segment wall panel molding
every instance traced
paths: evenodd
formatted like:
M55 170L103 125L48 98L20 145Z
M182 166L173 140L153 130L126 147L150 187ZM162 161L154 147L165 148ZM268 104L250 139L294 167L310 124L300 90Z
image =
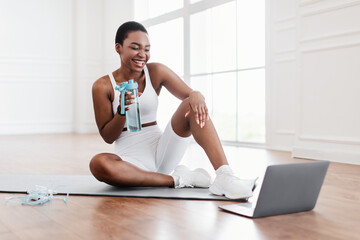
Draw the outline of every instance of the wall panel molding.
M302 68L299 72L300 77L299 86L299 119L298 140L310 141L317 142L323 142L343 144L359 144L360 138L349 137L345 136L328 136L309 133L304 133L303 128L303 118L306 113L302 112L304 108L304 103L303 99L306 97L304 91L304 75L303 77L304 71L305 66L303 62ZM310 48L301 50L299 56L301 61L304 61L304 56L308 54L315 54L314 56L319 55L316 53L320 52L338 50L343 50L347 48L357 47L360 46L360 41L355 43L350 43L340 44ZM340 69L345 72L343 65ZM348 54L349 59L352 57ZM311 58L311 55L306 57ZM333 92L337 90L332 89ZM354 114L356 111L354 108ZM311 107L310 105L306 107ZM354 65L352 68L354 69ZM349 69L350 71L353 69ZM347 68L348 66L344 67ZM336 111L336 109L333 110Z
M288 17L277 19L274 21L274 24L283 24L283 23L296 21L296 16L288 16Z
M313 9L303 12L300 13L300 16L303 17L307 17L311 16L325 13L342 9L355 6L360 5L360 1L358 0L354 0L354 1L342 3L340 4L332 5L316 9L315 10ZM327 2L330 3L330 1ZM326 2L325 0L324 2Z
M276 130L275 132L276 134L285 135L294 135L297 133L293 130L290 130L282 129L280 130Z
M314 52L325 51L329 50L345 48L358 46L360 45L360 41L358 42L347 43L341 44L337 44L325 46L316 47L308 48L310 47L306 48L300 49L300 52L303 53L310 53Z
M274 1L268 2L268 11L267 28L269 45L267 68L269 72L267 76L268 83L267 92L268 99L267 112L267 137L269 149L284 150L290 150L295 157L353 163L360 164L360 125L356 124L360 116L358 105L360 98L356 93L355 89L359 87L360 71L356 66L360 64L358 56L360 43L360 25L356 23L360 18L360 0L333 1L323 0L289 0L292 2Z
M301 0L299 4L300 7L303 7L315 4L324 1L322 0Z
M324 142L342 144L347 144L360 145L360 138L354 138L343 136L345 137L326 136L321 136L313 135L303 134L299 136L299 139L306 141L311 141Z
M290 56L292 57L287 57L279 58L281 57L275 58L275 63L281 63L279 64L289 62L294 62L298 59L294 56Z
M35 82L45 82L48 80L51 82L57 81L56 82L70 81L71 75L71 70L73 61L68 58L51 58L43 57L45 58L29 57L25 58L11 57L6 58L4 57L0 57L0 82L10 82L8 79L14 80L16 82L25 82L24 78L25 79L34 79Z
M296 29L296 24L294 23L290 24L292 25L282 26L276 26L275 31L278 32L283 32L291 30Z
M360 34L360 30L349 30L351 31L347 31L330 34L325 35L321 35L313 37L302 38L300 41L300 43L313 42L321 40L336 38L342 37L355 35L359 35Z
M281 55L290 53L294 53L298 50L295 48L290 48L292 49L287 49L276 51L275 52L276 55Z

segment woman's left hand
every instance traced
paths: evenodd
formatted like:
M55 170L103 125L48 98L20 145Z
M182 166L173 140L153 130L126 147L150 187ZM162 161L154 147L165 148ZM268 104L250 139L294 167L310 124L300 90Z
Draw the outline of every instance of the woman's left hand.
M198 125L202 128L205 126L205 121L210 119L209 118L208 109L206 105L204 96L199 92L197 91L192 91L189 96L189 101L190 107L188 111L186 112L185 117L186 117L190 114L190 110L192 109L195 115L195 119Z

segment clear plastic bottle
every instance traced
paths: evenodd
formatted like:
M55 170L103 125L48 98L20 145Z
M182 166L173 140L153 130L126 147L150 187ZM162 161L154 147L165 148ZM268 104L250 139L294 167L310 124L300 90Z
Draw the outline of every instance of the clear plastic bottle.
M135 96L135 98L130 100L130 101L134 101L134 103L130 105L126 106L130 108L127 112L126 110L126 116L127 130L131 132L136 132L141 130L141 125L140 114L138 98L138 84L132 79L130 79L126 85L125 90L125 91L130 92L132 93L130 94Z

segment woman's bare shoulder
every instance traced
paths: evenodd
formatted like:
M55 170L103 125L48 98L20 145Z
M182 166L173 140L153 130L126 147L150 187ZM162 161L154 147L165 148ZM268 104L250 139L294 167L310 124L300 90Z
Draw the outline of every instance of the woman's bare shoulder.
M170 70L167 66L161 63L156 62L152 62L152 63L147 64L147 69L148 67L149 72L160 73L165 73Z
M93 94L102 94L111 95L112 86L110 80L109 76L107 75L105 75L96 80L93 84L92 88Z
M161 81L166 78L173 73L171 69L165 65L161 63L154 62L152 63L147 64L148 72L149 70L150 77L155 79L159 82L163 82Z

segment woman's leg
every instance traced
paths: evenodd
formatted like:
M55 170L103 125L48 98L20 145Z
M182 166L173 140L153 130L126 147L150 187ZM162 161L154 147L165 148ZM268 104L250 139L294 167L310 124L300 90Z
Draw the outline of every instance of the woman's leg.
M185 113L189 110L189 100L185 99L180 105L172 118L172 124L174 132L178 135L184 137L192 135L196 141L204 150L213 166L216 171L216 177L209 189L210 192L217 195L224 195L231 199L246 199L252 196L252 192L256 179L250 180L243 180L234 176L232 171L228 164L226 157L219 138L214 126L211 120L206 120L205 126L202 128L196 123L195 114L191 108L189 116L185 117ZM182 176L180 172L180 181ZM183 176L189 175L185 173Z
M192 108L189 116L185 117L186 112L189 110L189 100L187 97L180 105L177 110L174 114L171 121L174 132L178 135L182 137L187 137L192 134L197 143L203 148L215 170L224 165L229 165L227 160L219 138L215 128L211 120L206 120L205 126L202 129L196 122L194 113Z
M91 161L89 166L91 171L95 178L102 182L115 186L123 186L154 187L164 186L173 187L174 185L174 180L171 176L153 172L149 172L141 169L123 160L118 156L114 154L110 153L102 153L94 156Z

